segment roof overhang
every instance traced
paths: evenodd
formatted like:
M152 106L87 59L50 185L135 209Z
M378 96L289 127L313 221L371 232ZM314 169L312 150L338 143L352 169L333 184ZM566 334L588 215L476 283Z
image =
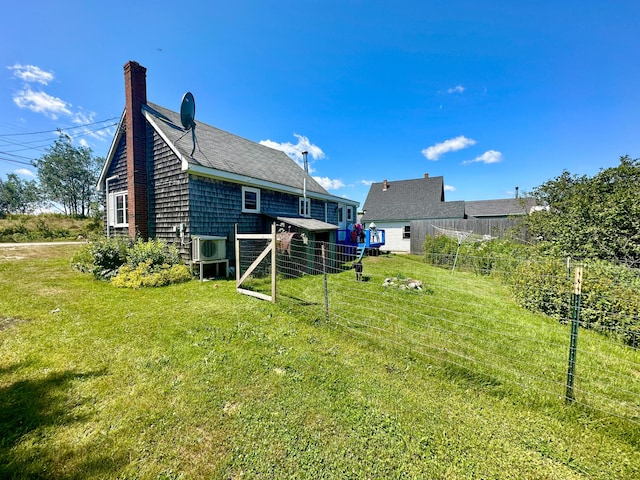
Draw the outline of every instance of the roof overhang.
M118 123L116 134L114 136L105 161L97 181L96 188L99 191L103 191L102 190L109 167L115 155L115 153L121 138L125 130L124 126L125 116L125 112L124 110Z
M321 221L316 219L300 217L289 217L277 216L276 220L310 232L322 231L326 231L337 230L339 227L336 225Z

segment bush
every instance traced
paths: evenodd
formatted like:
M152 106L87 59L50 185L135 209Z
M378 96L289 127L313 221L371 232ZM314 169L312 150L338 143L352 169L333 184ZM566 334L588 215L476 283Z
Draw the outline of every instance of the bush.
M128 251L126 260L128 265L135 268L139 264L148 262L152 266L161 265L165 264L172 265L183 263L178 250L174 245L168 245L165 241L151 239L145 242L139 239Z
M129 239L119 238L107 238L91 242L79 250L77 254L72 258L72 266L76 269L80 271L93 274L95 278L105 280L109 279L116 275L118 268L125 264L127 257L127 252L131 245Z
M127 264L122 266L115 277L111 279L111 283L117 287L135 288L146 287L155 287L188 281L192 279L192 273L186 265L182 264L169 265L167 264L152 266L151 261L147 261L138 264L135 268Z
M159 286L186 281L192 278L191 272L183 262L176 247L159 240L150 240L146 242L139 240L133 244L127 239L121 238L112 238L91 242L78 251L72 260L72 266L79 271L93 274L95 278L103 280L111 280L114 285L120 287L138 288L148 286Z

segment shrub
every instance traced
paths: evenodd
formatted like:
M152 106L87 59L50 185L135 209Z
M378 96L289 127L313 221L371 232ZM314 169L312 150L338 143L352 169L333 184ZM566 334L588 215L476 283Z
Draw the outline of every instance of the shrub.
M162 265L166 264L170 265L174 265L182 263L182 261L177 248L161 240L155 240L151 239L145 242L139 239L128 251L126 260L128 265L134 268L141 263L149 263L150 266Z
M81 248L72 259L72 266L76 269L80 271L93 274L95 278L100 279L107 280L115 276L119 267L125 264L130 243L128 239L120 238L109 238L91 242Z
M192 273L186 265L182 264L169 265L167 264L153 266L149 260L140 263L135 267L128 265L123 265L119 270L117 275L111 279L111 283L117 287L135 288L146 287L155 287L188 281L192 279Z
M111 280L114 285L120 287L138 288L148 286L159 286L186 281L192 279L192 274L188 267L183 263L176 247L167 244L160 240L150 240L146 242L139 240L133 244L127 239L121 238L111 238L92 242L80 249L72 259L72 266L81 272L92 273L97 279Z

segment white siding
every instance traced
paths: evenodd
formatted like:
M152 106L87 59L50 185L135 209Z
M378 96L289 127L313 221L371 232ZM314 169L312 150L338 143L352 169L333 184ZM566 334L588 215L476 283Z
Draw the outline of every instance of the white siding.
M380 248L382 251L401 252L410 253L410 238L403 239L403 231L405 226L409 226L411 223L410 221L402 222L390 222L374 221L378 230L385 230L385 245Z

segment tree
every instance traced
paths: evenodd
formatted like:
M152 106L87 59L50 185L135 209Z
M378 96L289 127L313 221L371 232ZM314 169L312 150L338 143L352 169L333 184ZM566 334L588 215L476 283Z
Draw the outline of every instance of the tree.
M532 194L540 204L548 206L548 210L542 210L534 213L523 221L532 237L539 239L541 247L555 254L579 257L613 260L628 263L636 263L640 261L640 173L640 160L622 156L618 166L602 170L593 177L571 175L567 170L554 179L550 180L533 190Z
M86 216L89 212L89 207L96 194L94 187L98 176L101 163L101 159L93 157L91 149L83 146L77 147L73 145L70 137L66 134L60 132L58 137L53 146L49 148L44 156L34 162L34 166L38 169L38 175L43 196L48 200L61 205L65 214L70 214Z
M6 181L0 180L0 213L32 213L39 205L39 194L37 185L35 181L26 181L19 178L16 174L9 173Z

